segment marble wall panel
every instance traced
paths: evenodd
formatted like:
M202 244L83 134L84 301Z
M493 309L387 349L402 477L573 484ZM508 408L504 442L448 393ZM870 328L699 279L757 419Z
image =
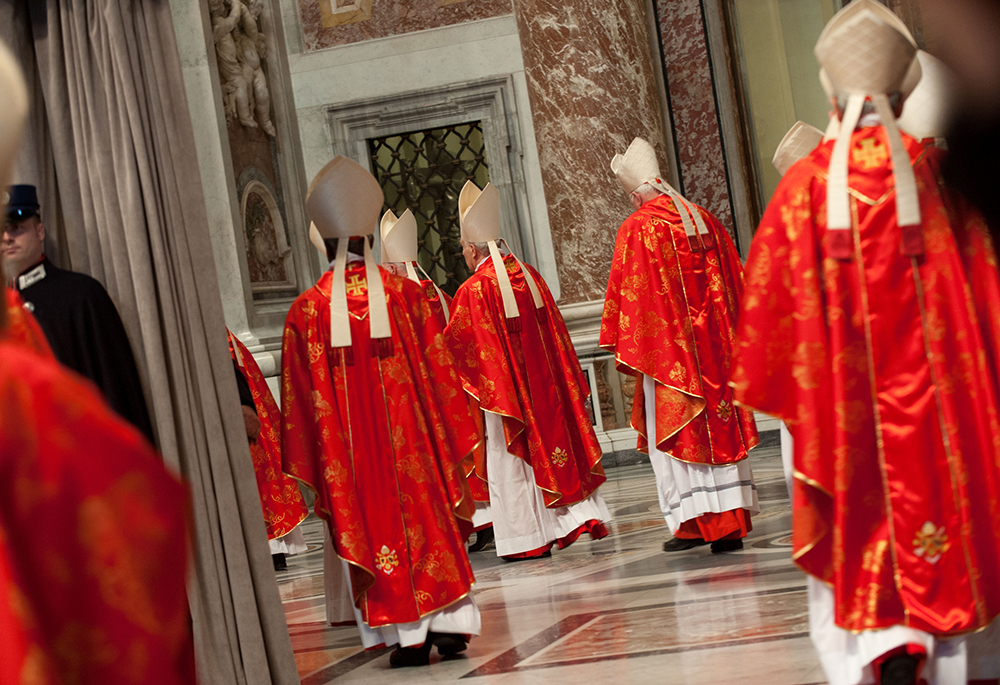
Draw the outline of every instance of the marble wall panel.
M734 235L733 217L710 61L700 0L656 0L665 71L671 107L671 113L685 196L714 214L730 232Z
M608 166L614 154L624 151L635 136L645 137L660 150L664 150L663 124L648 37L645 0L577 0L569 4L561 0L513 0L526 75L551 230L561 285L561 304L599 300L604 296L618 226L633 210Z
M507 15L511 13L511 0L299 0L305 51L310 51L458 24L471 21Z

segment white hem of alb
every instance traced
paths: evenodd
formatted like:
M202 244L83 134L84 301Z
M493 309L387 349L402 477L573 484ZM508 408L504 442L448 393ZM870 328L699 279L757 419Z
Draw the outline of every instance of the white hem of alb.
M428 632L468 635L479 635L481 630L481 619L478 607L470 594L457 602L445 608L427 615L416 622L386 625L374 628L364 623L360 610L354 607L354 616L360 632L363 648L368 649L384 646L399 645L403 647L420 646L426 641ZM349 578L348 563L341 560L344 577Z
M611 517L603 498L598 491L579 503L554 509L546 508L542 490L536 486L533 469L521 459L507 452L501 415L485 412L487 447L487 468L495 541L498 556L520 554L538 549L568 535L581 526L592 520L607 522Z
M493 525L493 515L490 503L480 502L475 502L476 509L473 515L472 522L474 529L478 530Z
M645 404L649 456L656 480L658 497L662 513L672 533L676 533L683 522L697 518L706 513L722 513L737 509L744 509L753 514L759 513L759 505L756 487L748 459L730 465L716 466L683 462L673 458L656 448L655 393L655 380L644 375L642 381Z
M275 539L269 540L270 553L273 555L277 554L294 555L306 552L308 548L299 526L284 536Z

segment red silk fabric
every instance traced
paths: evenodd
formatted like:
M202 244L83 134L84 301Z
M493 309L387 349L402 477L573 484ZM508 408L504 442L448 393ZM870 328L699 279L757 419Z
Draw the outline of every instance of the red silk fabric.
M467 391L483 410L502 415L507 451L531 465L537 486L544 491L545 505L550 508L568 506L588 498L606 479L600 461L602 454L585 402L591 391L580 366L559 310L541 276L529 265L545 304L544 310L537 310L520 268L510 255L504 260L520 313L520 332L509 331L492 261L488 259L458 290L452 304L452 317L447 330L448 340Z
M480 438L471 458L464 461L464 470L474 501L485 503L490 502L487 477L485 442L485 427L482 413L474 399L470 395L469 400L470 410ZM430 280L422 279L421 283L433 313L443 328L447 326L448 320L436 289ZM449 313L453 311L452 306L453 299L442 291L440 295L445 298Z
M261 428L257 439L250 442L250 451L256 477L258 491L269 540L287 535L308 516L308 510L297 482L282 471L281 452L281 414L264 377L252 355L239 339L227 330L231 357L239 364L251 390Z
M637 377L641 374L655 379L657 448L680 461L712 465L731 464L746 458L759 441L752 411L735 407L728 381L742 286L740 258L727 232L711 214L699 208L715 244L707 248L697 236L689 240L672 199L662 194L628 217L619 229L602 319L600 347L614 353L619 371ZM639 451L647 452L649 429L646 425L645 398L639 381L634 397L631 422L639 434Z
M826 218L827 171L833 143L824 144L791 168L778 187L755 237L746 271L747 280L733 380L738 401L784 419L795 440L793 536L794 559L807 572L834 587L837 626L857 631L903 624L938 635L960 634L986 626L1000 611L1000 458L997 363L1000 359L1000 291L996 255L981 219L942 190L936 165L940 153L903 136L913 164L920 196L924 255L910 258L900 252L904 237L897 222L887 135L881 126L855 131L851 144L849 183L854 220L852 258L842 261L828 257Z
M463 545L472 530L473 503L462 467L480 439L442 332L420 285L380 270L388 300L392 339L392 356L381 358L370 338L364 264L349 263L346 271L353 354L340 353L329 346L331 271L295 300L287 317L283 341L282 374L282 457L285 470L317 492L316 513L328 523L337 554L349 563L355 602L370 627L412 622L466 597L475 579Z
M193 649L185 585L188 533L186 488L164 469L161 461L141 435L113 413L90 383L16 342L4 340L0 342L0 587L1 683L152 683L160 685L190 684L195 681Z
M7 329L4 335L7 339L20 343L47 357L54 357L44 333L31 313L24 309L24 304L16 290L9 288L4 288L6 295L7 319Z

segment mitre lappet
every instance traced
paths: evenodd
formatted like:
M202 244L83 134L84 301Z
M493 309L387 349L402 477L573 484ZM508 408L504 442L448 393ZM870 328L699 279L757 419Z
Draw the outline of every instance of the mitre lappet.
M897 121L899 128L919 140L944 138L949 123L951 111L950 106L953 94L953 76L948 67L938 59L921 49L917 54L921 74L919 82L907 98L901 115Z
M797 161L807 155L819 145L824 140L824 132L815 127L798 120L785 135L776 150L772 162L775 167L782 176L786 174L789 168Z
M337 253L334 259L330 298L331 347L346 348L353 346L347 300L346 273L349 239L373 235L383 203L383 192L376 179L356 161L338 155L318 173L309 188L306 201L306 209L312 224L310 231L310 238L319 250L323 240L338 239ZM369 241L364 239L364 259L369 310L370 334L373 342L381 340L391 341L391 330L387 300L379 268L375 261Z
M840 102L846 97L843 115L830 161L827 193L827 228L830 233L829 252L833 258L848 259L853 252L852 222L848 184L848 168L852 137L861 118L866 100L870 99L888 138L895 182L897 221L904 231L903 250L908 255L922 253L922 241L909 234L922 225L916 182L909 155L897 127L889 96L899 92L904 98L919 80L920 70L912 37L896 16L875 0L856 0L831 20L824 29L815 48L815 54L825 75L824 84Z
M418 263L418 254L417 221L410 209L406 209L398 218L390 209L383 214L380 225L382 263L404 263L408 278L417 284L421 284L420 274L433 285L443 308L446 321L449 317L448 306L443 292Z
M491 258L496 274L509 330L514 331L519 330L519 312L510 279L497 243L502 241L523 273L537 310L544 311L545 305L538 286L533 277L501 237L500 232L500 195L496 187L489 183L481 190L473 181L468 180L459 195L459 209L461 236L466 243L488 243Z
M625 192L630 194L645 185L651 186L670 197L675 204L682 221L684 229L693 250L698 251L698 241L692 239L697 233L707 248L714 244L714 238L708 229L700 212L696 209L670 185L662 180L655 151L652 145L644 139L636 137L632 142L624 154L616 154L611 163L611 169Z
M6 188L17 157L21 135L28 110L28 98L24 80L16 60L5 44L0 41L0 92L5 93L5 104L0 110L0 188ZM0 204L0 210L6 203L6 197ZM2 283L0 283L0 293L2 293Z

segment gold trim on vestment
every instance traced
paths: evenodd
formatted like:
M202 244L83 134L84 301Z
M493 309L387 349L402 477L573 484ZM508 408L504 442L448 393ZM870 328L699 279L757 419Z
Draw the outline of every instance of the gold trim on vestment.
M855 255L860 283L859 291L861 295L865 333L867 358L869 370L869 381L875 425L877 454L882 479L883 499L887 520L887 525L895 585L904 611L904 625L909 626L910 619L909 610L903 600L902 585L897 553L895 524L887 471L881 417L878 401L878 396L870 318L870 307L868 297L866 274L860 236L860 223L856 202L851 204L852 220L852 231L855 244Z
M930 345L924 288L916 257L911 257L911 267L914 277L917 299L920 311L925 353L934 389L935 401L942 438L947 460L955 507L961 522L959 530L966 564L969 574L970 589L976 609L977 617L981 623L985 623L985 606L980 595L977 580L980 575L972 560L969 548L969 538L972 534L972 521L963 510L958 481L957 467L942 403L937 376L933 362L933 355Z

